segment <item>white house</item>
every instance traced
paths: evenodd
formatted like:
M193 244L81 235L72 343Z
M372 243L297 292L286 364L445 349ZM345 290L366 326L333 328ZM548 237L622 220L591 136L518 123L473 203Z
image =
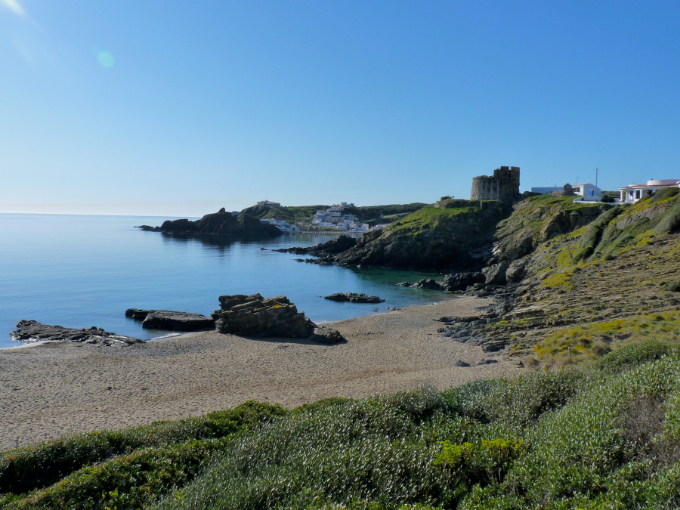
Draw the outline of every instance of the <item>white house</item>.
M657 180L651 179L645 184L632 184L620 188L620 203L635 203L650 196L657 190L672 187L680 187L680 179L673 179Z
M590 183L581 183L577 184L571 185L573 193L578 196L583 197L586 199L591 198L591 200L601 198L602 194L600 188ZM534 193L547 194L564 190L564 186L556 187L532 187L530 191Z
M265 201L261 201L257 202L257 205L264 206L277 207L281 207L281 204L277 202L273 202L266 200Z
M584 197L602 197L602 193L600 188L596 186L591 183L580 183L578 184L572 185L572 189L575 195L578 195Z

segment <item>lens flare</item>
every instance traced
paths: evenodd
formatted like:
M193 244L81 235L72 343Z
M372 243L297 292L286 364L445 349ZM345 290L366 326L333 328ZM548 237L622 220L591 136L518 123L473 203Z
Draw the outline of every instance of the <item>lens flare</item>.
M113 66L114 64L114 58L112 54L108 52L104 51L102 51L98 53L97 58L99 63L102 67L109 68Z
M17 0L0 0L0 4L1 4L13 11L16 14L22 17L25 13L24 9L20 5Z

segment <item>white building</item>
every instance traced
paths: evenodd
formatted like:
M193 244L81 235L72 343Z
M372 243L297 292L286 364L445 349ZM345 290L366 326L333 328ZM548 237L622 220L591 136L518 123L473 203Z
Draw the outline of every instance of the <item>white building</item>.
M602 193L599 187L596 186L591 183L580 183L571 185L574 194L585 198L598 199L602 197ZM532 187L530 191L534 193L547 194L564 190L564 186L559 187L555 186L556 187Z
M281 207L281 204L277 202L273 202L266 200L265 201L261 201L257 202L257 205L264 206L277 207Z
M601 198L602 194L601 189L591 183L580 183L578 184L572 185L572 189L575 195L586 197Z
M632 184L620 188L620 203L635 203L642 199L650 197L656 190L672 187L680 187L680 179L673 179L657 180L651 179L645 184Z
M311 225L323 228L336 228L342 230L366 231L370 230L367 225L364 229L359 227L363 224L358 223L357 216L347 213L343 214L344 207L354 207L354 204L350 204L343 202L339 205L334 205L325 210L317 210L312 220Z

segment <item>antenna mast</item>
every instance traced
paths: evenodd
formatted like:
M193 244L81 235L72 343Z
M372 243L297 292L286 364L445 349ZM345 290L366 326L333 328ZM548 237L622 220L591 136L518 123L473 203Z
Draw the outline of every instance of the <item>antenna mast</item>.
M598 174L599 170L600 169L596 168L596 181L595 185L597 188L598 184Z

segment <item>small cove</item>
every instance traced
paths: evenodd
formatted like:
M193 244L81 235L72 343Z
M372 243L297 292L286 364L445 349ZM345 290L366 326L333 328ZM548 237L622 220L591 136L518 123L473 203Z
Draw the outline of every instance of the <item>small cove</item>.
M448 293L397 287L397 282L439 276L435 274L370 268L359 269L317 265L295 261L302 256L271 250L296 246L312 246L331 239L330 235L286 234L273 239L242 242L215 236L196 238L170 237L156 232L143 232L133 226L144 224L160 225L166 217L0 214L0 349L20 345L8 338L18 320L27 319L74 328L97 326L120 334L145 339L163 336L169 332L144 330L140 323L123 317L127 307L178 310L208 315L218 307L218 295L259 293L266 297L286 295L313 321L321 323L386 312L389 308L431 303L456 297ZM335 292L360 292L385 298L385 302L378 305L330 302L322 297Z

